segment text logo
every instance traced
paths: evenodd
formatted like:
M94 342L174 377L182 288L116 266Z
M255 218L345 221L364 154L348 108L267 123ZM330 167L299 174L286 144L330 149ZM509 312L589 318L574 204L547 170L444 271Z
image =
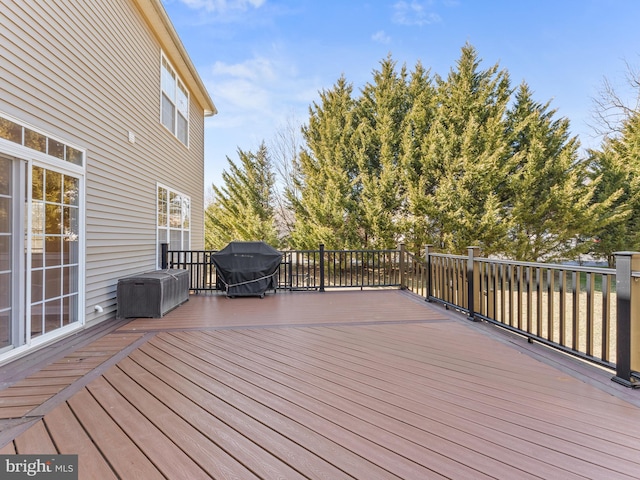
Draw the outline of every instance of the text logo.
M78 480L78 455L0 455L0 478L10 480L17 479Z

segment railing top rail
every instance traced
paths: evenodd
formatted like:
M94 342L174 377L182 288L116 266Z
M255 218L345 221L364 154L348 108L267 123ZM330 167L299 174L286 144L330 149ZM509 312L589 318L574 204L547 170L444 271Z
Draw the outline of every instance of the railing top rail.
M512 265L548 269L572 271L580 272L595 273L606 275L616 275L616 269L612 268L589 266L559 264L536 262L522 262L505 259L496 259L480 257L476 257L474 260L483 263L505 264Z
M278 250L282 253L317 253L320 251L317 249L311 249L307 250Z
M465 255L455 255L443 253L435 253L429 252L429 256L435 257L439 257L443 258L444 257L448 258L461 259L465 260L469 257Z
M350 250L324 250L325 253L395 253L400 251L396 249L370 249L372 250L364 249L354 249Z

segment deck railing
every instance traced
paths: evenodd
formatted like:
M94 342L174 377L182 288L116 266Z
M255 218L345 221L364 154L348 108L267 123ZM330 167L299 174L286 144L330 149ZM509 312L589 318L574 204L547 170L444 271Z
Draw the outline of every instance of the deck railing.
M279 290L323 290L329 288L375 288L386 287L407 289L425 298L466 313L471 320L489 322L522 335L532 342L539 342L599 365L617 371L614 380L627 386L640 387L640 254L622 252L616 256L616 269L527 262L519 262L479 257L479 248L469 247L467 256L436 253L428 246L422 256L414 255L401 246L396 250L325 250L321 244L317 250L285 251L277 274ZM187 269L191 271L191 291L198 292L218 290L215 269L211 261L212 251L168 251L165 246L163 267Z
M325 250L322 244L318 250L306 250L284 251L282 261L276 274L278 289L285 290L314 290L323 291L327 288L346 288L401 287L400 267L401 250ZM190 271L190 289L195 292L202 292L220 290L211 256L217 251L171 251L163 247L163 268L171 268L186 269Z

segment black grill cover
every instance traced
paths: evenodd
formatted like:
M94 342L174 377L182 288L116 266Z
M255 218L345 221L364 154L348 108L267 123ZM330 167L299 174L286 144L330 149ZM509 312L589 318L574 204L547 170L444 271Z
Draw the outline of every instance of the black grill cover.
M221 287L225 289L227 296L263 296L268 289L277 289L276 273L282 258L282 254L264 242L242 242L236 241L230 243L223 249L213 254L211 259L216 268L218 281Z

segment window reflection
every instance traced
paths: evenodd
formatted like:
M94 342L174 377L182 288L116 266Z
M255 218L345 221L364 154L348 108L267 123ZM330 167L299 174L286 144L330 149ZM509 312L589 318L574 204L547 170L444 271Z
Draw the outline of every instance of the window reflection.
M31 337L33 338L38 336L43 333L43 303L32 305L31 310Z
M45 176L46 180L46 200L50 202L62 203L62 174L48 170L47 171Z
M79 166L83 165L84 156L83 152L63 143L46 136L5 118L0 117L0 138L8 140L25 146L32 149Z
M49 169L34 167L32 171L32 234L31 307L36 316L32 331L34 335L46 333L79 320L78 300L79 290L79 199L80 183L78 178L62 174Z
M60 267L57 268L49 268L45 270L45 274L44 293L45 300L61 296L61 276L62 272Z
M79 248L77 239L75 240L69 238L65 238L62 243L63 249L63 254L62 263L66 265L70 264L74 264L78 263L79 259L78 252Z
M1 138L17 143L22 144L22 126L15 123L7 119L0 117L0 138Z
M64 161L65 157L65 145L62 143L49 138L48 141L48 154Z
M10 235L0 235L0 271L8 271L12 269L11 262L11 246L12 244Z
M44 200L44 169L39 167L32 167L32 183L31 187L33 200Z
M63 201L64 204L79 206L79 180L80 179L68 176L64 176Z
M24 146L38 151L43 153L47 153L47 138L46 136L25 127L24 132Z
M67 325L79 321L78 314L79 309L78 306L78 295L72 295L63 299L62 326Z
M62 209L60 205L53 204L47 203L45 206L45 234L61 234L62 219L61 217Z
M31 276L31 299L32 303L41 302L43 298L43 291L44 293L43 284L43 270L33 270Z
M12 291L11 286L11 271L0 273L0 310L5 310L11 307L11 295ZM4 327L0 324L0 330Z
M4 158L0 158L0 195L11 195L12 163L10 160Z
M161 245L165 243L169 243L169 250L190 249L190 238L189 234L190 224L190 198L187 196L162 186L158 186L157 205L157 217L158 223L157 227L158 257L158 267L162 265Z
M10 197L0 197L0 233L7 233L11 231L12 213L12 202Z
M63 294L67 295L78 292L78 266L71 266L69 267L64 267L63 272Z
M44 305L45 313L45 333L47 333L61 327L62 325L62 320L61 309L62 303L60 298L46 302Z
M53 266L61 264L62 244L60 236L45 236L45 266Z
M69 146L66 146L66 155L65 160L71 163L79 166L83 166L83 153L80 151Z

